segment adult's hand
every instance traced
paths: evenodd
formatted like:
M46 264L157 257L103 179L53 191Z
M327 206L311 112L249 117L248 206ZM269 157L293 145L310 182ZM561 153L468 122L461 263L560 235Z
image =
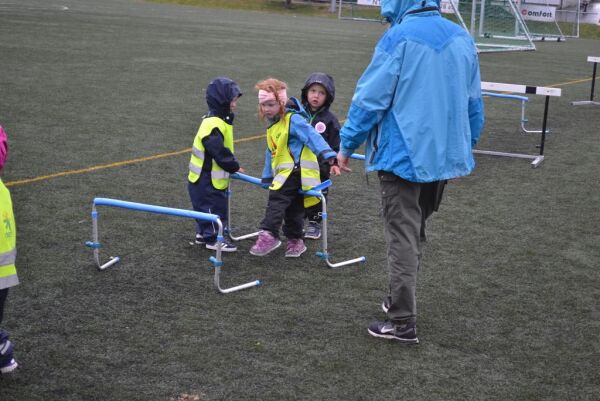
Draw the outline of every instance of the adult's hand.
M349 158L341 154L343 153L339 152L337 156L338 164L338 165L342 171L347 172L352 172L352 171L348 166L349 162Z

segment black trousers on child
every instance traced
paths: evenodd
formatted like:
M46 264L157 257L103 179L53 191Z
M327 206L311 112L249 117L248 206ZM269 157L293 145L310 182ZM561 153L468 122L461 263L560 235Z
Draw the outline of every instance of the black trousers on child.
M298 239L303 237L304 205L304 196L298 192L301 190L301 178L299 169L295 169L286 180L282 187L277 190L270 190L265 216L260 225L260 229L270 231L275 237L279 237L279 232L283 221L283 234L289 239Z
M206 174L203 173L200 179L195 183L188 182L188 190L192 204L194 210L200 212L214 214L219 216L224 227L226 227L228 222L228 196L226 190L215 189L211 184L210 173ZM205 242L210 243L215 242L218 232L218 228L216 223L197 219L197 224L196 233L201 235Z
M8 294L8 288L4 288L6 289L0 289L0 323L2 323L3 317L4 306L6 298Z

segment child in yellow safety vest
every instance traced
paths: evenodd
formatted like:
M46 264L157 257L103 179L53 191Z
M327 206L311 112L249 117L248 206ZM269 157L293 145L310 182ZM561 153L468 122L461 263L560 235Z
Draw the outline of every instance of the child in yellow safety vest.
M206 99L209 111L202 122L194 140L189 166L188 179L188 190L194 210L200 212L218 215L225 228L227 225L228 213L227 190L229 183L229 175L238 171L243 172L234 154L233 121L238 99L242 94L239 85L229 78L219 77L210 82L206 90ZM198 219L194 244L204 245L209 249L216 249L218 229L215 223ZM227 239L223 239L222 252L233 252L237 250L236 246Z
M0 288L0 325L2 322L5 302L7 297L9 288L17 285L19 282L16 271L15 263L16 255L16 230L10 194L3 182L0 175ZM14 371L18 365L13 356L13 346L6 331L0 329L0 373L5 374ZM7 138L4 130L0 125L0 173L1 173L5 163L8 151Z
M285 257L298 257L307 250L303 240L304 208L318 203L319 199L315 197L306 197L298 191L307 190L320 184L319 160L329 160L332 164L336 155L323 138L307 121L302 104L295 98L287 98L287 84L272 77L257 83L255 87L258 91L258 107L259 117L268 122L267 135L267 148L265 154L265 165L262 176L262 181L270 184L268 202L264 218L260 224L260 231L258 239L250 251L251 255L265 256L280 246L279 233L283 222L283 235L288 238Z

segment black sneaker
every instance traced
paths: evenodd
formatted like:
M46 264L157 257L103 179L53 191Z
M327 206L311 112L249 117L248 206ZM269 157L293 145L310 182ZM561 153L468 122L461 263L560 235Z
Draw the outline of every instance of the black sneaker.
M321 237L321 227L319 223L314 221L309 221L307 228L305 232L304 237L307 239L320 239Z
M202 236L200 234L196 234L195 239L193 243L193 244L198 245L204 245L206 243Z
M12 343L9 339L8 333L6 331L0 330L0 374L5 374L13 372L18 366L18 364L13 357L13 353L14 347Z
M388 320L383 321L379 321L371 323L368 329L368 333L373 336L386 339L399 341L405 344L418 344L419 342L416 333L416 323L408 323L400 325L396 325Z
M237 251L237 247L227 239L224 239L222 243L221 251L224 252L233 252ZM217 243L216 241L211 243L206 243L206 248L212 250L217 250Z

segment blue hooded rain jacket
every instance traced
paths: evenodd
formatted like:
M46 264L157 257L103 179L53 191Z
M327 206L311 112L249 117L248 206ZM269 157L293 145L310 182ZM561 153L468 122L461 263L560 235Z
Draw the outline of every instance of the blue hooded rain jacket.
M479 62L475 46L470 36L462 27L443 18L436 9L440 4L434 0L381 0L381 14L391 22L391 26L383 35L376 46L371 62L358 81L346 121L341 131L341 153L345 156L351 155L363 142L367 142L365 164L367 171L387 171L412 182L430 182L468 175L474 167L472 148L479 138L484 119L483 103L481 93Z

